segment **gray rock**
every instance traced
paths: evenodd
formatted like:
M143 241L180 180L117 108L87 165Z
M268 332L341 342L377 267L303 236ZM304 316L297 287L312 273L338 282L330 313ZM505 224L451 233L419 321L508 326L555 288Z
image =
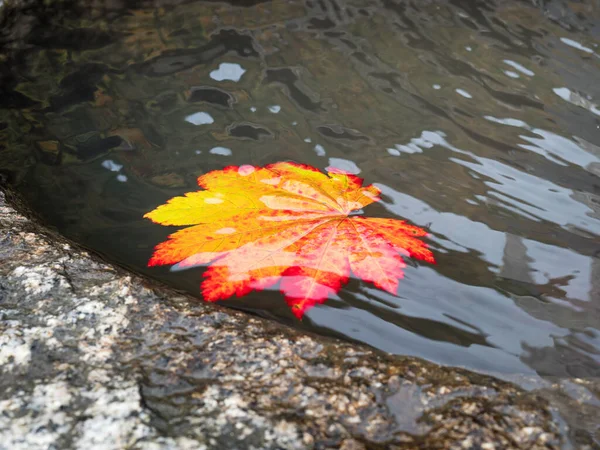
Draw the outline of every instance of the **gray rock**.
M559 414L542 398L503 381L457 369L442 367L413 358L391 357L352 344L306 335L270 322L205 303L129 273L104 262L14 211L0 194L0 450L30 449L309 449L426 448L537 449L560 448L567 440Z

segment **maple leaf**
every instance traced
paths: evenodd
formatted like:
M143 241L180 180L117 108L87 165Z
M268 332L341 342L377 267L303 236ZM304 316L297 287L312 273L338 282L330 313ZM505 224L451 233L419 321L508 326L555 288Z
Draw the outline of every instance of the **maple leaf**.
M351 274L395 295L405 265L401 256L407 256L433 263L435 259L426 244L419 239L427 234L423 229L395 219L361 217L350 213L379 200L380 189L372 185L363 187L361 178L333 168L325 174L310 166L286 162L280 162L263 167L231 166L199 176L198 183L202 190L174 198L143 216L163 225L190 226L170 235L168 240L156 246L148 265L175 265L175 269L208 265L201 287L204 298L211 302L235 296L242 296L253 290L262 290L278 283L296 317L301 318L305 311L336 293L348 280Z

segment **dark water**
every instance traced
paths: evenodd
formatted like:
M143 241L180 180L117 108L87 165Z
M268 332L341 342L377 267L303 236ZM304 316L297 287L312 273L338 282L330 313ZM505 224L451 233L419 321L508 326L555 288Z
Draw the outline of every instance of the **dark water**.
M202 269L171 273L167 268L145 268L153 247L174 230L143 220L142 215L172 197L196 189L196 176L225 166L293 160L323 169L331 165L355 172L383 190L383 202L368 207L370 216L401 218L428 229L438 265L409 264L396 296L354 279L334 298L308 312L301 323L294 318L278 291L256 293L225 303L304 329L360 341L389 352L420 356L436 362L501 373L585 378L600 376L600 40L600 5L596 2L578 3L546 2L540 7L528 2L315 0L306 2L276 1L235 7L217 2L191 2L177 6L77 11L46 17L20 38L25 44L1 70L0 103L0 170L46 221L68 236L119 263L198 295Z

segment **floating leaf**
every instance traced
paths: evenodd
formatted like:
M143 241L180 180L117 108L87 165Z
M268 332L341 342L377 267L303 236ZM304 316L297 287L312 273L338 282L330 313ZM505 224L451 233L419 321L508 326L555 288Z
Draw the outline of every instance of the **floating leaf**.
M189 226L169 236L169 240L157 245L148 266L172 265L180 269L210 264L204 275L201 290L206 300L213 301L246 294L253 290L262 290L278 283L293 313L300 319L306 310L335 294L347 281L351 274L395 295L405 265L402 255L434 263L433 255L419 238L427 235L423 229L395 219L361 217L349 214L379 200L380 190L372 185L363 187L361 178L332 168L327 174L307 165L282 162L261 168L248 165L232 166L205 174L197 179L202 190L174 198L144 216L161 225Z

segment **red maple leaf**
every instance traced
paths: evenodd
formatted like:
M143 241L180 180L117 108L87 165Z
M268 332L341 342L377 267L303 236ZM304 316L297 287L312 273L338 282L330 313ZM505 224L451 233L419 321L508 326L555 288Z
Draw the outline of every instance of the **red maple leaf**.
M168 240L158 245L148 265L173 265L180 268L208 265L201 287L204 298L209 302L244 295L253 290L261 290L280 282L280 288L293 312L299 319L309 308L335 294L346 282L351 274L395 295L405 265L402 255L434 263L434 258L427 245L418 238L427 234L423 229L395 219L367 218L349 214L379 200L380 190L372 185L363 187L361 178L332 168L327 174L307 165L283 162L262 167L232 166L205 174L198 179L198 185L205 189L174 198L144 216L161 225L192 225L169 236Z

